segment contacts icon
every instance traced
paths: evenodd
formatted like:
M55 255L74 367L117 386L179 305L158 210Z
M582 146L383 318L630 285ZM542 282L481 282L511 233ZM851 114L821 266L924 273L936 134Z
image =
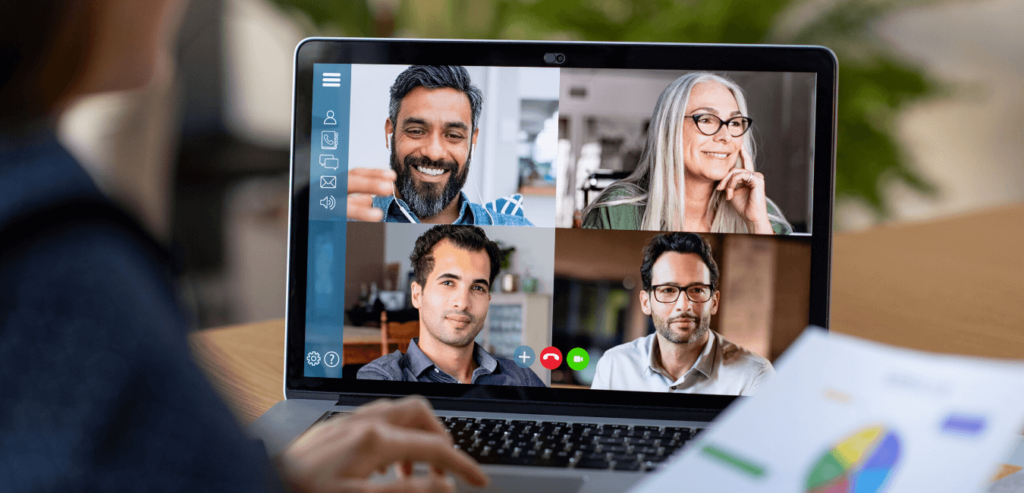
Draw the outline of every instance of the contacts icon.
M320 188L325 189L333 189L337 188L337 176L320 176Z

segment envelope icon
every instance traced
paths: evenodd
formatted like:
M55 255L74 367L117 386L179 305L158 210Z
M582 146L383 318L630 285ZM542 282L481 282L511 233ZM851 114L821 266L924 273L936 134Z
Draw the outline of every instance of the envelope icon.
M320 187L324 189L335 189L337 186L337 176L320 176Z

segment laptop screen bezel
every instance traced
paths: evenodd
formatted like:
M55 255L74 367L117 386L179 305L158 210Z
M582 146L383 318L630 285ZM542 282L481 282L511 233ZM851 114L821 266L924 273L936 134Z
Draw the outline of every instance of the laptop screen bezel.
M507 410L510 404L551 412L589 409L588 415L627 415L637 409L675 411L682 409L721 410L735 399L731 396L544 388L505 387L484 385L453 385L304 377L304 364L309 196L312 95L315 63L346 64L413 64L625 69L798 72L816 73L811 245L809 323L828 329L836 114L837 60L828 48L809 46L778 46L562 42L348 39L310 38L300 43L295 52L291 169L291 183L286 323L285 397L341 398L355 404L378 398L421 394L450 408ZM566 62L558 66L544 62L545 53L564 53Z

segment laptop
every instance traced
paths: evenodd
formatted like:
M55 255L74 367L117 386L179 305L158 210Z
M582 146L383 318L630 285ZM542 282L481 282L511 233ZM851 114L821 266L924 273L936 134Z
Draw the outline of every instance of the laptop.
M837 81L835 54L822 47L312 38L301 42L295 52L284 398L248 429L275 454L314 423L342 415L371 400L419 394L429 399L458 446L485 465L496 491L623 491L655 469L735 400L751 394L774 373L771 364L809 324L828 328ZM384 177L385 187L368 192L365 177Z

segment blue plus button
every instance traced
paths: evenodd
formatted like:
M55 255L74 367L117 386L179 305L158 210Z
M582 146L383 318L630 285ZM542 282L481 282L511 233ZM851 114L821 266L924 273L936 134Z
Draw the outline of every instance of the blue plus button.
M531 366L535 360L536 356L534 351L531 347L523 345L517 348L513 353L513 359L517 366L523 368L527 368Z

